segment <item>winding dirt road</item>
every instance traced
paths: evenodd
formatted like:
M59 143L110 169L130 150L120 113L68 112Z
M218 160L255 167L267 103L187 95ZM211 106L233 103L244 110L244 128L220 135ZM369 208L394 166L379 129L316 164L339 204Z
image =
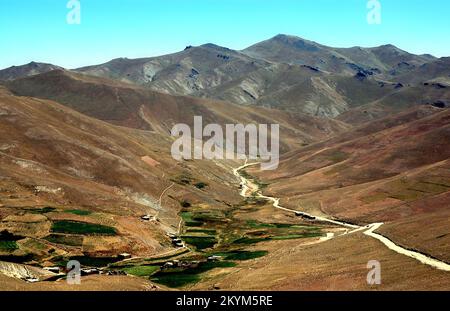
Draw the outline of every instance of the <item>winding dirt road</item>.
M259 163L247 163L237 168L233 169L233 174L240 179L241 190L240 195L244 197L250 197L252 194L259 198L265 199L272 202L274 207L288 212L294 213L297 215L303 215L307 217L318 221L325 222L345 227L353 230L348 230L343 234L352 234L352 233L364 230L364 234L378 240L390 249L398 253L415 259L422 263L444 271L450 271L450 265L444 262L428 256L424 254L403 248L384 236L375 232L378 229L384 224L382 223L375 223L364 226L360 226L319 216L313 215L299 211L279 206L280 198L277 198L263 195L258 186L250 180L244 177L240 172L247 167L259 164ZM330 232L326 237L322 238L320 241L326 241L331 240L336 236ZM251 190L250 194L247 193Z

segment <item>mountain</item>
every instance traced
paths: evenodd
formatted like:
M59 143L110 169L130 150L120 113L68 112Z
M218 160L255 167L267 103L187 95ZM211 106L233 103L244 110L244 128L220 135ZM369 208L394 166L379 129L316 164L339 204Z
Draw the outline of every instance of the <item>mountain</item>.
M416 249L447 261L449 260L448 238L446 234L450 228L446 220L450 215L448 207L450 196L450 150L447 145L450 138L450 109L428 106L413 107L400 113L371 122L330 139L283 155L278 171L258 173L259 177L269 184L266 193L282 198L283 205L317 214L323 213L355 223L363 223L386 222L382 230L392 239L409 248ZM413 233L420 232L420 236Z
M30 76L58 69L63 69L60 67L55 65L43 63L31 62L21 66L14 66L1 70L0 71L0 79L5 81L12 80L19 78Z
M256 44L241 51L237 51L211 44L194 47L190 46L178 53L157 57L132 60L128 59L117 59L104 64L77 69L76 71L91 75L100 76L137 84L155 90L175 95L189 95L229 101L233 103L269 107L323 117L335 117L357 106L368 104L384 97L395 91L401 81L407 86L406 77L426 64L436 62L432 55L415 55L402 50L392 45L388 45L372 48L337 48L329 47L297 37L284 35L278 35L273 38ZM416 81L415 86L421 84Z
M81 68L76 71L91 75L106 77L139 84L151 86L152 89L178 95L187 95L192 94L199 90L208 89L231 81L238 78L243 77L260 68L270 65L263 61L254 60L239 52L211 44L206 44L198 47L188 47L183 51L176 53L157 57L132 60L123 58L113 60L107 63L100 65Z
M403 62L409 62L414 66L418 66L435 59L431 56L424 56L414 55L400 49L392 45L388 45L372 48L353 47L351 48L335 48L326 46L294 36L282 35L278 35L273 38L254 45L243 50L243 53L259 59L266 59L270 61L313 66L321 70L335 73L352 75L359 71L367 71L373 74L389 73L399 64Z
M176 162L170 154L171 138L157 133L118 126L86 116L56 102L29 97L14 96L4 88L0 88L0 131L2 139L0 143L0 233L6 230L18 240L13 249L0 248L0 260L54 264L61 259L75 256L110 257L125 252L140 256L148 256L174 250L166 232L177 232L179 222L177 215L183 203L202 204L211 208L225 208L240 201L235 178L231 172L232 162L215 163L210 161L186 162ZM154 222L143 222L140 217L147 214L159 218ZM201 182L208 188L200 190L194 185ZM163 202L159 199L164 190L169 191Z
M226 102L183 96L174 96L153 91L143 87L114 80L89 76L68 71L58 70L9 82L5 84L15 95L43 98L57 101L83 114L117 125L156 132L167 136L174 124L183 123L192 125L194 115L202 115L204 124L217 123L221 125L239 123L243 124L256 123L270 124L275 123L280 124L281 140L281 150L285 151L326 138L348 129L348 125L340 121L312 117L296 113L289 113L278 110L237 105Z
M440 81L443 86L450 86L450 57L443 57L424 64L415 68L411 71L403 74L399 76L399 80L403 83L418 84L429 82L431 84L434 82L439 83ZM434 86L438 88L442 86L436 83Z
M362 125L367 122L397 114L412 107L425 105L429 105L442 108L450 106L450 87L445 84L441 81L429 81L417 86L404 86L401 84L395 87L395 91L381 98L354 108L339 115L336 119L355 125Z
M445 59L437 59L430 55L414 55L391 45L369 48L356 47L348 48L338 48L330 47L294 36L278 35L270 39L251 46L241 51L236 51L209 43L199 46L189 46L184 50L177 53L155 57L136 59L118 58L104 64L85 67L74 70L76 72L136 85L152 90L173 95L186 95L226 101L237 104L259 106L322 117L337 117L356 107L371 104L395 93L401 87L417 87L436 78L447 83L449 66ZM12 78L20 78L28 75L16 73ZM53 68L42 68L42 73ZM441 100L438 96L434 96L433 101ZM3 78L0 74L0 80L11 80Z

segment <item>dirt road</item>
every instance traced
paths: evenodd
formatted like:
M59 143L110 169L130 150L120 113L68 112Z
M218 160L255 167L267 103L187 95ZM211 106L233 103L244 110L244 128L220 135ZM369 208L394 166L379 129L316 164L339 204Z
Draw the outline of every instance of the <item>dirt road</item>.
M252 194L259 198L265 199L272 202L274 207L288 212L294 213L297 215L303 215L307 217L318 221L325 222L353 229L352 231L348 230L343 234L351 234L358 231L364 230L364 234L378 240L390 249L400 254L416 259L422 263L444 271L450 271L450 264L444 262L421 253L407 249L394 243L394 242L385 237L380 234L373 232L381 227L384 223L375 223L364 226L360 226L319 216L312 215L304 212L291 209L280 206L280 198L277 198L263 195L258 185L243 176L240 172L244 169L251 166L259 164L259 163L247 163L237 168L233 169L233 174L239 178L241 182L241 190L240 195L244 197L250 197ZM322 239L321 241L328 241L333 239L336 235L327 234L327 237Z

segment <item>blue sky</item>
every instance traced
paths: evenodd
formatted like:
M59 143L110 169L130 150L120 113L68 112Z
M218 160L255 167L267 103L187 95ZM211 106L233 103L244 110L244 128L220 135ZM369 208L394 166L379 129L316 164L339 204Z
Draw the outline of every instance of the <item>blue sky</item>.
M429 53L438 56L450 56L450 0L380 0L382 21L380 25L369 25L366 21L368 0L81 0L81 25L68 25L65 18L69 11L66 7L68 0L0 0L0 68L27 63L33 61L47 62L70 68L101 63L117 57L127 57L132 58L161 55L178 51L189 45L198 45L209 42L235 49L241 49L280 33L295 35L327 45L339 47L359 46L374 46L389 43L416 54Z

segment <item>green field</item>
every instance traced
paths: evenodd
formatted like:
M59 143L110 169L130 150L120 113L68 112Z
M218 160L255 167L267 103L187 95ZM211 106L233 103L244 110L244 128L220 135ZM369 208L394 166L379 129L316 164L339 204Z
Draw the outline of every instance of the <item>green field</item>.
M16 241L0 241L0 250L2 251L6 251L10 252L15 250L19 248L18 247Z
M150 276L160 269L160 267L158 266L135 266L133 267L129 267L121 269L128 274L140 277L146 277Z
M51 227L51 231L57 233L77 234L90 235L116 235L116 230L112 227L96 224L66 220L59 221L55 221Z
M198 250L201 250L213 247L217 242L217 239L213 236L182 236L183 241L193 246Z
M193 219L194 214L191 212L183 212L180 214L186 226L195 227L204 225L202 221L198 221Z
M70 260L75 260L79 261L81 265L89 267L105 267L111 264L120 260L119 258L115 257L99 257L79 256L75 256L70 258ZM61 262L64 267L66 264L69 260Z
M57 209L53 207L47 207L49 206L37 209L32 209L31 208L30 213L37 214L44 214L55 211Z
M259 190L264 190L270 184L261 181L261 180L254 176L252 176L246 171L241 169L240 174L247 179L251 180L254 184L258 186Z
M201 274L206 272L215 268L227 268L236 266L236 264L232 262L226 261L218 261L216 262L208 262L202 263L196 268L191 268L183 270L177 269L167 270L163 270L154 274L150 279L154 282L174 288L181 287L190 284L195 283L201 280Z

